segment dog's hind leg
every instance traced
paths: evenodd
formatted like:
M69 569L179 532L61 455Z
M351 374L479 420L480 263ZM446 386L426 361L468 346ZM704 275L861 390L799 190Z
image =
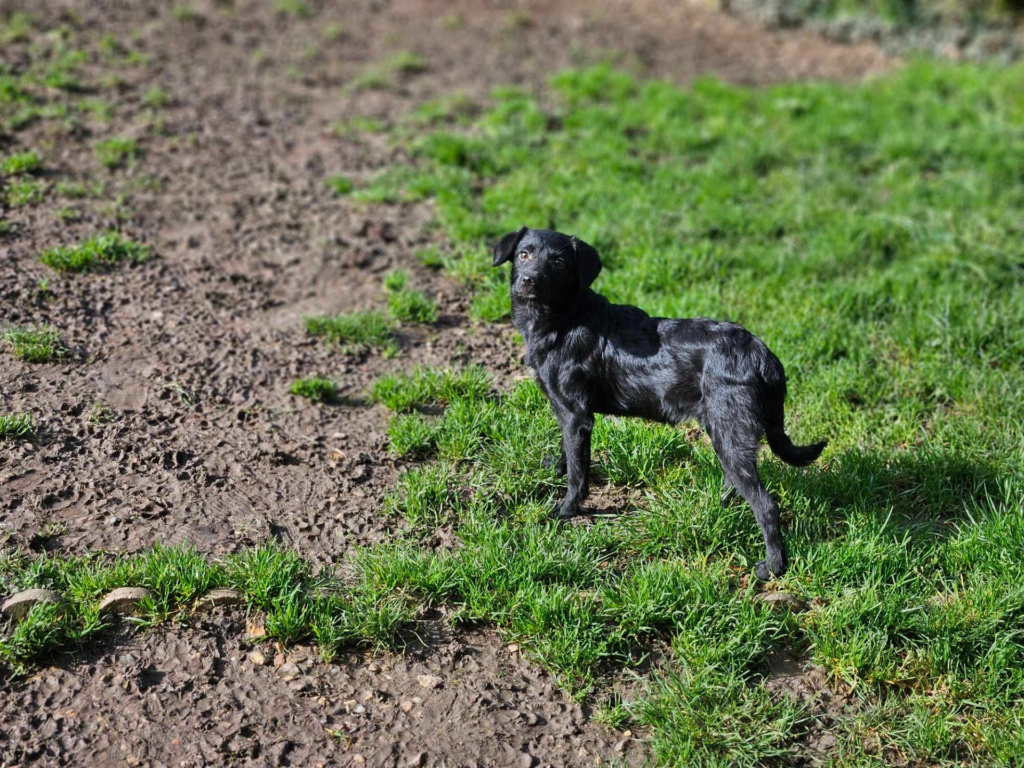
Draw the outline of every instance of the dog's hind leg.
M765 580L784 574L787 566L785 547L780 528L780 511L775 501L764 486L757 468L757 456L761 434L760 426L756 421L745 416L753 413L754 400L743 388L735 387L732 392L718 392L707 416L707 426L715 451L724 471L726 493L731 488L749 503L764 537L767 557L756 564L755 573L758 579Z

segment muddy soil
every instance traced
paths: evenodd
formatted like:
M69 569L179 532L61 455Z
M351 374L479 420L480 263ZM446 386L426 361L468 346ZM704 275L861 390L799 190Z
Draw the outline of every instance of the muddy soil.
M132 551L161 542L191 542L206 553L223 554L274 536L322 563L340 563L353 548L388 537L396 523L380 514L380 502L401 468L387 455L385 412L365 401L366 388L380 374L423 364L483 364L503 382L522 372L508 328L473 326L458 286L415 262L413 251L441 241L429 205L357 206L331 195L324 182L333 173L366 179L399 154L379 135L338 135L330 126L360 115L391 124L428 99L460 90L481 105L495 84L539 87L553 69L610 58L640 74L685 81L707 73L749 85L793 78L862 78L892 65L871 46L833 46L802 32L767 32L703 6L630 0L589 4L420 0L307 2L312 18L279 12L272 0L197 1L189 18L157 0L0 0L0 12L29 11L43 30L65 24L93 48L105 33L149 57L148 66L91 63L85 88L112 105L111 120L91 119L69 130L46 120L14 133L0 150L39 148L51 191L42 203L5 211L12 232L0 237L0 322L54 324L72 353L59 364L30 365L0 353L0 412L31 412L39 425L34 441L0 443L0 542L38 552ZM335 666L306 662L303 649L290 650L287 671L251 662L238 615L218 614L183 628L119 634L4 690L0 702L0 766L19 765L511 765L577 765L643 761L642 744L589 720L589 711L565 698L546 676L487 631L455 638L425 630L428 642L403 656L353 657ZM306 336L303 316L382 306L382 274L401 265L442 305L437 326L401 330L401 356L345 355ZM36 261L41 249L81 240L117 222L124 234L151 246L157 258L145 264L87 276L58 276ZM404 50L421 53L427 69L403 74L385 89L352 89L359 74ZM341 403L318 407L287 394L294 377L327 374L343 386ZM136 137L142 153L127 169L108 171L96 162L93 143L117 134ZM52 189L62 179L104 183L100 198L68 201ZM2 62L17 69L29 55L30 40L3 45ZM154 85L171 99L155 116L142 97ZM424 688L416 679L426 673L443 678L438 688Z

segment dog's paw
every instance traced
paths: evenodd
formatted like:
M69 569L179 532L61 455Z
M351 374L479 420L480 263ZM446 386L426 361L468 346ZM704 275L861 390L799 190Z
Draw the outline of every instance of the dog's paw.
M787 569L786 565L782 564L771 567L766 560L759 560L755 566L755 575L758 580L762 582L768 582L775 578L781 577Z
M554 520L567 520L579 514L580 510L577 505L568 506L561 502L560 504L556 505L550 514L550 518Z
M564 477L567 472L566 460L562 457L550 455L544 457L542 461L542 466L546 469L553 469L557 477Z

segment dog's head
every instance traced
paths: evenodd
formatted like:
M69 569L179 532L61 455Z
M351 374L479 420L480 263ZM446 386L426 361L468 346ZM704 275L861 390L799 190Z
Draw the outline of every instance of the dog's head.
M589 287L603 268L598 253L593 247L575 237L548 230L537 230L524 227L518 231L505 234L493 248L493 267L512 260L511 291L513 301L525 301L553 308L560 308L570 306L579 293Z

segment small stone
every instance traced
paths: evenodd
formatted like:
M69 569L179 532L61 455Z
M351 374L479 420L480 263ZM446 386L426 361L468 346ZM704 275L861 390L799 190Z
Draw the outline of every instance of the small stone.
M310 688L310 683L306 680L300 680L302 679L293 681L289 685L289 690L296 692L301 692L305 691Z
M363 705L359 704L352 709L353 714L362 714L366 712L366 708Z
M381 666L376 663L371 663L367 666L367 670L372 673L379 673L381 670Z
M101 615L110 611L122 614L130 614L136 612L139 602L153 596L149 589L133 587L123 587L111 591L99 604L98 611Z
M536 759L534 756L527 752L523 752L521 756L519 761L519 765L523 768L531 768L535 765Z
M359 703L354 699L350 699L345 701L343 705L347 712L351 712Z
M230 606L239 605L244 602L244 597L241 592L233 589L215 589L210 591L200 598L197 607L207 609L222 606Z
M410 768L420 768L426 764L427 760L427 752L420 752L419 754L409 758L404 764Z
M351 759L353 763L361 764L365 763L365 759L362 755L358 754L354 754Z
M261 652L257 650L251 653L249 657L252 664L259 666L263 666L267 664L268 660L265 655Z
M404 713L409 713L413 709L415 705L412 701L406 701L401 702L400 707Z
M281 653L277 653L274 658L273 663L274 667L278 668L282 666L286 663L286 658L285 654Z
M266 636L266 628L261 624L252 623L247 626L247 637L249 640L262 638Z
M375 690L368 690L363 696L363 701L369 701L375 698Z
M417 679L420 686L431 690L439 688L443 683L443 679L435 675L423 674L425 675L419 675Z
M300 671L297 665L291 663L287 663L278 668L277 672L284 680L291 680L296 678L300 675Z
M790 593L780 591L778 592L764 592L757 595L757 599L772 608L785 608L795 612L801 612L806 610L807 606L806 602Z
M508 646L507 650L511 653L518 653L519 649L519 648L518 644L514 643L513 643Z
M62 602L62 598L60 594L51 590L41 589L30 589L15 594L5 602L0 609L4 615L12 619L19 619L24 617L35 605L43 603L51 603L58 604Z

